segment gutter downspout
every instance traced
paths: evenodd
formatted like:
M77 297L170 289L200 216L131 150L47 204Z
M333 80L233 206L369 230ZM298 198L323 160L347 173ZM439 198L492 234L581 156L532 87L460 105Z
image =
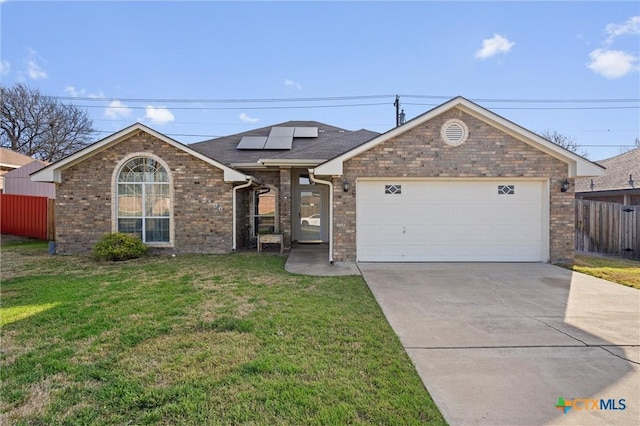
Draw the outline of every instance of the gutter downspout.
M329 186L329 262L332 266L334 262L333 257L333 195L333 185L331 181L328 181L317 179L314 174L314 169L309 169L309 177L312 182L327 185Z
M233 192L232 203L232 225L233 241L232 252L235 252L237 249L237 236L236 229L237 225L236 212L237 207L236 206L237 202L236 201L237 194L237 190L249 187L249 186L253 185L253 178L249 176L248 182L242 185L234 186L232 192Z

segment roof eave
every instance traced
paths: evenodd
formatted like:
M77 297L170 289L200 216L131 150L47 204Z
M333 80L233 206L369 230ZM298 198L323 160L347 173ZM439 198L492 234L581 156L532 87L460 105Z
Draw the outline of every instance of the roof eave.
M577 154L549 141L534 133L490 111L483 108L464 98L460 98L460 103L455 106L466 113L486 122L487 120L491 121L494 126L506 133L561 161L565 162L568 166L568 177L573 178L577 177L600 176L604 175L606 168L596 163L590 161Z
M246 182L248 177L244 174L225 165L190 148L140 123L136 123L119 131L96 143L40 170L31 175L31 181L44 182L62 183L61 172L79 163L120 142L129 136L132 132L143 131L150 134L158 139L203 161L223 171L224 179L225 182Z
M328 176L341 176L343 172L343 163L356 156L370 149L418 126L453 108L457 108L485 122L489 121L493 126L518 139L568 164L568 177L573 178L577 177L598 176L604 175L605 168L563 148L516 124L462 97L456 97L430 110L398 127L392 129L353 149L318 166L315 170L317 175Z
M273 166L296 167L308 167L315 166L324 162L327 159L261 159L257 162L266 166Z
M267 169L267 167L261 164L257 163L231 163L230 166L237 169L248 170L263 170Z
M0 163L0 167L12 168L16 169L21 167L21 165L14 164L10 163Z
M591 190L581 191L576 191L575 194L577 196L589 196L587 195L596 196L607 196L611 195L632 194L640 194L640 188L633 188L624 188L596 190L592 191Z

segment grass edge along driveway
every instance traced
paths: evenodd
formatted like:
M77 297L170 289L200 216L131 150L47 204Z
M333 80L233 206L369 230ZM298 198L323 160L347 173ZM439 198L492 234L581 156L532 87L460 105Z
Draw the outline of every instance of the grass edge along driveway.
M153 257L120 263L98 263L81 256L47 256L46 243L2 242L2 341L0 402L1 424L218 424L446 424L361 277L310 277L287 274L283 268L286 257L248 253L225 255L185 255L175 258Z
M571 264L562 264L558 265L568 269L627 286L635 288L640 290L640 261L615 257L611 257L592 255L580 253L575 255L575 261Z

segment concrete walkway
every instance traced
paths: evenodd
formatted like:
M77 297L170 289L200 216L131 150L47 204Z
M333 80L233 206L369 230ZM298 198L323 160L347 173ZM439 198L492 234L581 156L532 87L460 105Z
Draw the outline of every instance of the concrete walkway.
M359 263L359 268L392 327L398 335L428 390L450 425L540 425L547 424L592 425L601 424L638 425L640 418L640 291L546 264L479 264L467 263L387 264ZM580 401L566 413L555 407L560 396L567 402L579 397L590 401ZM593 409L594 400L601 400L611 409Z
M327 244L294 244L291 249L287 262L285 266L285 270L291 273L314 276L332 276L355 275L361 275L361 274L356 264L352 262L339 262L329 263L329 253Z

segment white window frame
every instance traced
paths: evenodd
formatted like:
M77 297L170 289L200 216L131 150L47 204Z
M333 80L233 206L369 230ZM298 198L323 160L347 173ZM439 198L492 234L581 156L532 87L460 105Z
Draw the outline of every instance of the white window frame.
M118 221L119 217L118 212L118 191L119 177L123 167L130 161L137 158L145 158L153 160L159 163L164 169L168 177L168 183L162 183L168 185L170 202L169 203L169 241L153 242L145 242L145 218L153 219L155 217L146 217L144 213L144 203L143 206L143 222L142 229L143 241L146 245L154 247L174 247L175 232L174 217L174 191L173 176L167 163L158 156L148 152L136 152L128 155L119 161L112 174L112 232L119 232ZM144 189L145 185L142 185L143 189L143 204L145 199Z

